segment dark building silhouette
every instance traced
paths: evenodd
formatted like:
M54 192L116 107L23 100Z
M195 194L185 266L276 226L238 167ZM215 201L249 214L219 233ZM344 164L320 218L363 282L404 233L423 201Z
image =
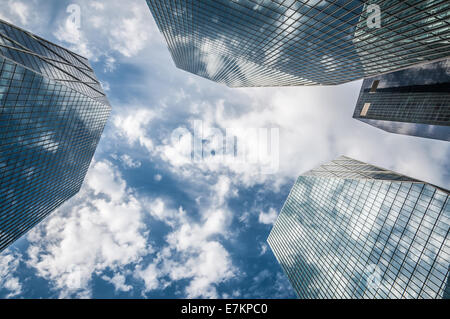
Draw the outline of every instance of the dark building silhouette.
M437 62L418 65L399 71L364 79L353 117L359 120L389 132L442 140L450 142L450 58Z

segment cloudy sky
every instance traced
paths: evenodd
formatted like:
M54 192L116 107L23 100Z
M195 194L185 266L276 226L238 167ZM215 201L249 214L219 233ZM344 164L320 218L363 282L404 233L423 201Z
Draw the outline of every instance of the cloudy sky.
M291 298L295 295L266 243L272 225L297 176L305 171L342 155L348 156L445 187L450 188L449 143L387 133L352 119L361 81L334 87L304 87L231 89L176 69L161 35L144 0L72 1L50 0L0 0L0 17L89 58L112 104L113 111L81 191L27 235L19 240L0 255L0 298L175 298L190 297ZM269 147L272 155L255 161L233 162L225 155L191 159L189 132L194 133L195 123L203 123L203 135L199 137L212 155L218 149L214 137L230 128L241 132L253 128L276 129L280 144ZM67 9L72 3L80 7L80 28L75 28ZM237 143L254 152L252 139L240 138Z

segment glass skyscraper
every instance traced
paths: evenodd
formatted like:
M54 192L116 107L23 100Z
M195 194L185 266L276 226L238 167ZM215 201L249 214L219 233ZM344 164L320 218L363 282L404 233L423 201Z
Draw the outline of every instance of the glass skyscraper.
M0 21L0 252L52 212L56 208L79 191L105 125L110 113L111 108L87 59L1 20Z
M375 0L371 1L353 0L331 1L317 0L146 0L160 30L164 36L173 59L177 67L206 78L233 87L318 85L333 85L397 70L420 63L449 57L450 26L449 22L450 2L446 0Z
M449 297L450 238L449 234L450 216L449 191L418 180L343 156L306 173L298 178L289 195L268 238L268 243L296 292L299 298L436 298Z
M357 119L389 132L419 136L423 137L450 141L450 58L437 62L418 65L399 71L364 79L353 117Z

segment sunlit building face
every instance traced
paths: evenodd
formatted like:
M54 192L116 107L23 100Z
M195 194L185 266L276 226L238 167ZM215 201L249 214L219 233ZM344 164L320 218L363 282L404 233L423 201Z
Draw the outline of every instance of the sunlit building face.
M0 252L79 191L111 110L105 95L88 62L85 58L0 20Z
M287 0L264 1L256 0L231 1L227 0L147 0L148 5L165 39L176 66L184 70L231 87L321 85L339 84L396 70L426 61L431 61L448 56L448 37L450 29L445 19L450 6L447 0L417 1L387 0L369 1L352 0L342 1L308 0L301 1Z
M302 175L296 181L268 238L268 243L299 298L450 298L448 281L450 260L450 200L448 191L400 174L342 156Z

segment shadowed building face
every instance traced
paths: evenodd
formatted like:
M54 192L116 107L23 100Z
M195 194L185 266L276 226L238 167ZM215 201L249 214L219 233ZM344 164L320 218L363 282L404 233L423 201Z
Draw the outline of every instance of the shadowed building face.
M110 113L111 108L93 71L86 59L76 54L0 20L0 252L42 220L55 209L79 191Z
M300 176L293 187L268 238L268 243L296 292L300 298L441 298L448 295L447 279L449 275L450 255L450 204L448 191L426 183L343 156Z
M369 78L364 80L353 117L359 120L389 132L450 141L450 58L441 61L414 66L406 69Z
M445 0L419 1L387 0L370 1L371 6L360 0L330 1L320 0L299 1L289 0L232 0L146 0L158 26L166 40L176 66L187 71L232 87L314 85L318 84L333 85L392 71L426 61L430 61L448 56L448 37L450 30L446 17L450 7L450 3ZM374 4L380 11L372 10Z

